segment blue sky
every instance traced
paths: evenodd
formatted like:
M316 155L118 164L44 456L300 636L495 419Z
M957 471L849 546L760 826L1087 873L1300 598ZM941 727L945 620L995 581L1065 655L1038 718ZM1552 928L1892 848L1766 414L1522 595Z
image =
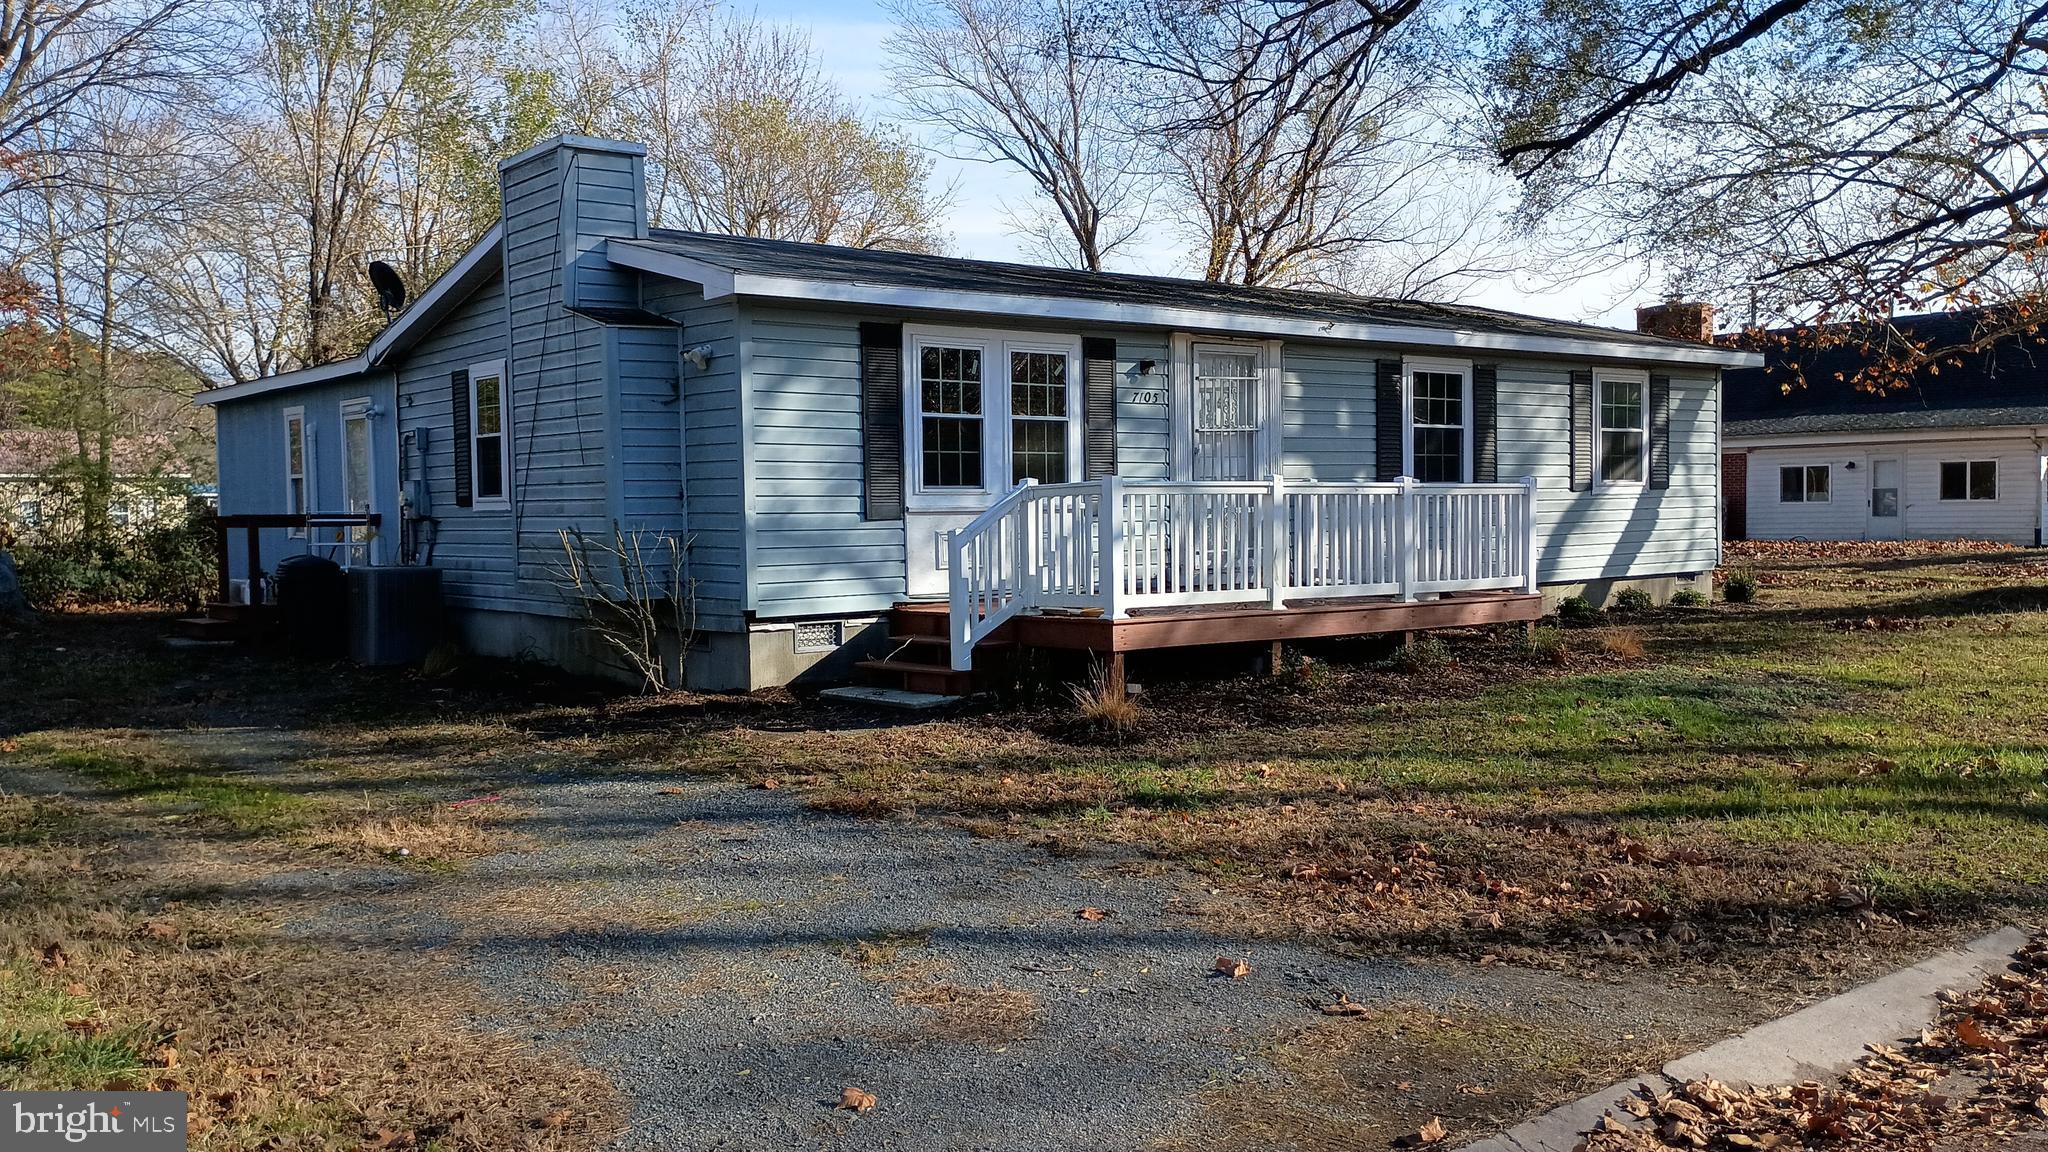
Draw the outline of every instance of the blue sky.
M756 0L750 7L764 20L809 27L822 67L849 94L877 116L892 118L895 111L882 48L892 25L878 0ZM1534 277L1509 277L1487 284L1465 298L1467 302L1554 317L1630 326L1635 304L1652 301L1655 292L1634 273L1611 273L1592 276L1566 286L1538 283ZM1015 172L989 164L938 157L938 180L955 189L947 224L957 255L1001 260L1021 258L1018 241L1009 233L1003 205L1024 195ZM1145 247L1132 253L1130 270L1170 274L1180 272L1173 236L1155 228Z

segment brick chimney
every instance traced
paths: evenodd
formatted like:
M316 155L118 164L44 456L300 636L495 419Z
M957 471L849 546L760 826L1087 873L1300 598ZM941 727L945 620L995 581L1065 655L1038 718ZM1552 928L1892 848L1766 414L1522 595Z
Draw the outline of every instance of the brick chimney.
M1714 308L1710 303L1672 299L1660 304L1640 306L1636 310L1636 330L1642 333L1676 339L1708 343L1714 343Z

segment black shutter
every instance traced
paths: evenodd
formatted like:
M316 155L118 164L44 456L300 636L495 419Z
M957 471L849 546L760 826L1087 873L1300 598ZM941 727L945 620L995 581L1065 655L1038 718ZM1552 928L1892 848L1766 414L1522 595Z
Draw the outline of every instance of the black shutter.
M1589 368L1570 372L1569 398L1570 418L1570 487L1572 491L1587 491L1592 487L1594 468L1595 406L1593 373Z
M1473 367L1473 443L1474 449L1473 482L1485 484L1497 483L1498 478L1497 441L1497 364L1478 364Z
M1376 364L1376 479L1383 482L1397 480L1403 472L1404 440L1406 426L1402 382L1402 362L1398 360L1378 360Z
M1093 480L1115 475L1117 461L1116 426L1116 344L1113 339L1092 337L1082 340L1084 399L1084 479Z
M1671 480L1670 459L1670 377L1652 374L1649 379L1650 431L1650 467L1649 486L1653 489L1669 489Z
M472 444L471 434L472 418L469 373L465 370L455 370L450 376L452 422L451 441L453 445L455 502L457 506L467 508L473 505L473 482L471 458Z
M905 489L902 329L900 324L864 323L859 325L865 495L865 519L883 521L903 518Z

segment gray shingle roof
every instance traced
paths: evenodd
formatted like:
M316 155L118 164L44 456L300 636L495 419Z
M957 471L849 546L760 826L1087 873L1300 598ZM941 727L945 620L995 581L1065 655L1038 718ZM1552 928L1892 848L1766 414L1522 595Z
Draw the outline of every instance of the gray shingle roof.
M1768 348L1763 368L1729 370L1724 374L1725 434L1748 437L1794 434L2048 425L2048 358L2031 338L2009 336L1985 351L1963 355L1960 364L1943 364L1938 373L1923 370L1881 395L1855 387L1853 377L1871 358L1853 342L1824 348ZM1897 317L1891 323L1906 334L1933 347L1957 346L1974 339L1983 316L1977 311Z
M1595 340L1698 351L1700 344L1641 333L1465 305L1364 297L1339 292L1254 288L1182 278L1082 271L1030 265L660 229L640 244L736 272L937 290L973 291L1126 304L1262 314L1315 321L1413 326L1432 329Z

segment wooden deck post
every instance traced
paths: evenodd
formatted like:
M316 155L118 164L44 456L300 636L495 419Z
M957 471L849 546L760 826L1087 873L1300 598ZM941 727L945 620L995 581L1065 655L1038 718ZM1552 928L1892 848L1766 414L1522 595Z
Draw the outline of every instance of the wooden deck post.
M1115 697L1124 696L1127 690L1125 653L1113 651L1106 655L1103 673L1103 691L1106 696Z
M1524 551L1525 575L1524 591L1533 594L1538 591L1538 558L1536 544L1538 481L1534 475L1526 475L1520 480L1525 491L1522 530ZM1533 622L1530 630L1533 637Z
M245 528L247 539L247 561L251 605L267 602L268 597L262 576L260 553L260 528L249 526Z

